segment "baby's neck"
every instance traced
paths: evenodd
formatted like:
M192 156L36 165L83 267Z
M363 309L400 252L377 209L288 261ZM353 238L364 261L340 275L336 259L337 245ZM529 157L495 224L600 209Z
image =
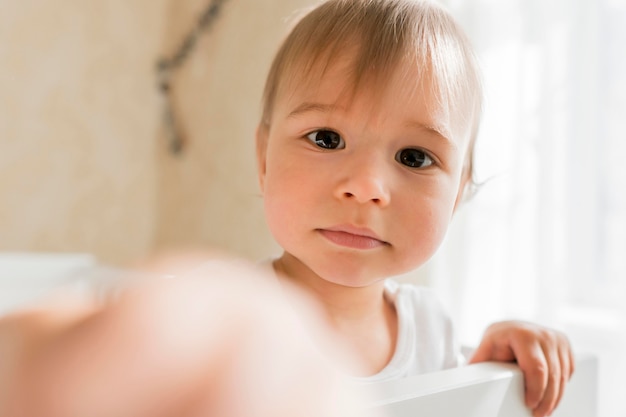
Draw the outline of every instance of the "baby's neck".
M384 296L384 280L365 287L351 287L338 284L325 280L292 255L286 254L273 262L274 270L281 281L290 283L312 296L323 308L331 319L341 322L356 322L362 320L369 320L374 316L379 316L386 302Z
M391 302L384 297L384 282L381 281L366 287L349 287L336 284L325 280L321 278L303 264L297 265L297 259L287 259L283 256L272 264L280 280L285 281L300 288L313 297L316 302L320 304L325 315L324 321L328 326L328 330L347 345L353 356L359 359L362 364L359 371L354 371L360 376L375 374L384 368L390 360L395 350L397 335L397 318L395 308Z

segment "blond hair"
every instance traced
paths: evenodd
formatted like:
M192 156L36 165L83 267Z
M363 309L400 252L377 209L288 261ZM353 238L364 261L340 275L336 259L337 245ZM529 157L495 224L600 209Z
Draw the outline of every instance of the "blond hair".
M429 81L441 108L455 127L457 133L466 136L469 143L464 173L473 185L473 156L475 139L478 131L482 102L482 92L479 69L471 46L460 27L444 9L430 1L424 0L326 0L303 15L297 22L276 54L267 78L263 99L262 124L270 125L276 99L280 91L297 83L314 83L320 79L333 60L356 48L351 70L352 83L349 87L353 94L367 80L384 89L385 81L407 62L413 62L420 73L417 80L407 80L407 88L417 88L425 74L429 77Z

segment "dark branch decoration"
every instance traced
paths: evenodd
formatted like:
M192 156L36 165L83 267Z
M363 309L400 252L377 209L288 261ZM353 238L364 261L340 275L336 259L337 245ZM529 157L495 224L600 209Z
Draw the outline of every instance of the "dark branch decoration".
M180 154L183 150L185 142L178 124L172 102L172 75L183 66L193 52L197 44L199 37L205 33L212 27L220 13L222 6L228 0L211 0L204 11L200 15L195 25L192 29L184 38L180 45L170 57L163 57L158 60L157 65L158 89L164 100L164 108L163 121L165 125L167 138L170 151L174 154Z

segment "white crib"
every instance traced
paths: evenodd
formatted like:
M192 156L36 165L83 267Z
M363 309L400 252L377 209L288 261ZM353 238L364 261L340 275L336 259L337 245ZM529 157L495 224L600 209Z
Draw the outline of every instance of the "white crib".
M494 363L483 363L379 384L375 387L376 397L372 402L371 407L382 411L385 417L443 416L448 417L527 417L532 415L524 405L523 378L520 370L514 364ZM597 417L598 362L596 358L590 355L581 355L577 360L576 371L569 383L559 406L553 414L554 417Z

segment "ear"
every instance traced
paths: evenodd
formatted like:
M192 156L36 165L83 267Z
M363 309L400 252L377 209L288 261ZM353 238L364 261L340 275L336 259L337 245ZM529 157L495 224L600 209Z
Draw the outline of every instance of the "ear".
M258 177L261 193L263 193L264 189L264 183L266 172L266 157L267 145L269 133L269 127L265 124L261 122L258 126L256 130L256 147L257 163Z

